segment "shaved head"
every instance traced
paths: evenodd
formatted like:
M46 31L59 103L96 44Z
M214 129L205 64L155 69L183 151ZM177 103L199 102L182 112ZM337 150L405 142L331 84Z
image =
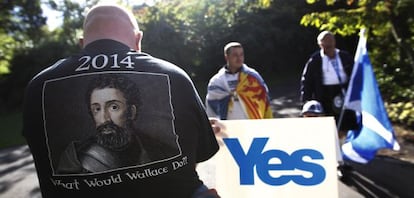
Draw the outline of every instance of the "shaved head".
M92 42L96 40L103 39L110 39L118 41L127 45L132 49L140 51L141 46L140 45L142 37L142 33L139 29L138 24L132 13L124 8L120 6L113 4L100 4L91 8L88 12L85 18L83 25L83 39L81 43L83 47Z

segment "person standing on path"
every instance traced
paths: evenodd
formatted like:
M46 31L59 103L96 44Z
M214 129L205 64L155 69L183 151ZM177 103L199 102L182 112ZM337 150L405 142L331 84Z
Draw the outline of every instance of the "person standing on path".
M247 66L244 62L244 51L242 45L237 42L231 42L224 46L224 55L226 63L210 80L208 84L206 99L206 103L207 113L209 117L215 117L223 120L242 119L256 119L273 118L273 113L271 108L268 88L263 79L257 71Z
M311 55L304 67L301 79L300 98L304 105L308 101L315 100L320 102L324 110L326 116L334 116L336 121L339 121L346 91L352 71L354 65L354 61L351 55L347 51L336 48L336 40L334 34L328 31L323 31L318 35L317 40L320 49ZM346 111L344 114L340 130L346 131L355 127L356 123L355 112L351 111Z

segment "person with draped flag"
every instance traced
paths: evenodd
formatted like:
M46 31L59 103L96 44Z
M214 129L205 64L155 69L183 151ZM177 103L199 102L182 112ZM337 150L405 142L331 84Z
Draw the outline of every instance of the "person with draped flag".
M347 109L351 109L357 112L359 124L359 129L349 131L342 147L343 158L351 160L360 163L367 163L375 157L376 153L379 149L386 148L395 150L399 150L399 145L396 139L394 130L390 121L381 96L368 54L366 46L367 40L364 29L361 29L360 36L358 45L354 60L355 60L355 63L345 98L343 110Z
M244 53L242 45L237 42L231 42L224 47L224 54L227 64L220 69L210 80L208 85L206 99L206 109L209 117L215 117L223 120L242 119L256 119L273 118L273 114L271 108L268 88L260 74L254 69L244 64Z

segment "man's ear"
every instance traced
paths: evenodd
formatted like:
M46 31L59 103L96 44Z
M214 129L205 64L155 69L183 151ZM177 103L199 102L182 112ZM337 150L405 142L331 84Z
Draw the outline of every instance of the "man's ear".
M140 52L141 50L141 43L143 35L143 32L141 31L137 31L135 35L135 44L136 50Z
M131 120L135 120L137 116L136 117L137 109L135 105L131 105L130 114L130 118Z
M224 58L227 64L228 60L228 57L226 53L224 56Z
M84 44L84 40L81 36L78 40L79 45L82 49L84 47L83 44Z

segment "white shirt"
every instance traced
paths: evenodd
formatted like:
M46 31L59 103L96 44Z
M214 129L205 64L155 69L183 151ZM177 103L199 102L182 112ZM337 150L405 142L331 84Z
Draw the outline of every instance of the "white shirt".
M340 50L336 49L335 56L333 59L329 58L328 56L324 54L322 49L320 52L322 59L322 68L323 84L326 85L336 85L345 83L349 80L343 68L343 66L338 53L339 51ZM335 69L335 64L337 65L337 69ZM339 73L339 77L338 79L338 75Z
M228 86L229 84L230 90L234 93L233 96L235 97L231 97L231 100L233 104L233 106L228 108L227 119L229 120L244 119L248 119L247 113L246 113L245 109L244 104L236 93L235 91L238 83L239 72L233 74L227 73L225 75L227 80Z

